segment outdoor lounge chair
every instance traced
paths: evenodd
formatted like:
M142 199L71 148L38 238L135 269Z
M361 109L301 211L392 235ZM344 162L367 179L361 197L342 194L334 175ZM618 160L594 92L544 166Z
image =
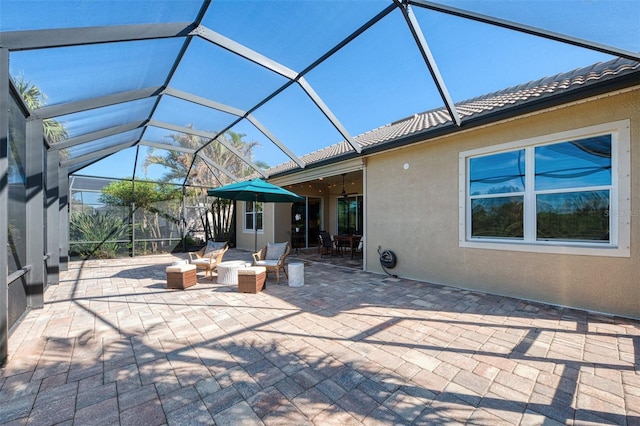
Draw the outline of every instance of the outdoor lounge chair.
M205 277L208 275L211 281L213 278L212 273L216 266L221 262L224 255L229 248L227 242L218 242L208 241L206 246L195 252L189 252L190 263L194 265L199 269L205 269Z
M285 262L286 258L291 250L291 246L287 241L282 243L268 243L267 246L252 255L254 259L253 266L262 266L266 268L267 274L275 271L277 280L280 284L280 268L284 271L286 277L288 278Z

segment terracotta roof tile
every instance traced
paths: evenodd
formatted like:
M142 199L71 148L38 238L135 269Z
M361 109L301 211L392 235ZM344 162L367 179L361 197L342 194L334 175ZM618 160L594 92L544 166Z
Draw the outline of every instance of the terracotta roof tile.
M619 58L608 62L600 63L512 87L474 98L456 104L456 108L464 123L465 119L480 117L486 114L501 111L547 97L551 98L565 92L572 91L591 84L631 73L640 71L640 63ZM356 136L355 140L363 149L386 143L421 132L428 136L428 131L453 124L449 113L444 107L413 115ZM337 157L352 152L351 146L344 141L300 157L307 165ZM271 176L298 168L297 164L291 161L266 170Z

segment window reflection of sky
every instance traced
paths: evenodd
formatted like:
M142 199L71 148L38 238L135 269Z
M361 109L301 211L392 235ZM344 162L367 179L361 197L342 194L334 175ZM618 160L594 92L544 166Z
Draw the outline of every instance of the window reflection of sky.
M535 190L540 191L557 189L578 188L611 185L611 135L603 135L574 141L540 146L535 148ZM470 195L480 195L520 192L525 190L525 169L524 150L518 150L489 155L470 159Z
M536 190L542 190L585 187L607 185L611 185L611 136L606 134L601 136L574 141L537 147L535 151L535 163L536 171L535 186Z
M519 192L525 191L525 176L524 150L513 151L474 158L470 159L470 195L476 195Z

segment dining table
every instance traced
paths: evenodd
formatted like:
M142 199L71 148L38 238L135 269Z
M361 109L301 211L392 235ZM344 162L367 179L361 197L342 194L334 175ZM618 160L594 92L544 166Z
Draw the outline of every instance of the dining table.
M339 248L342 247L349 247L351 254L351 259L353 259L355 250L358 246L362 237L361 235L351 235L340 234L332 236L334 241L335 241Z

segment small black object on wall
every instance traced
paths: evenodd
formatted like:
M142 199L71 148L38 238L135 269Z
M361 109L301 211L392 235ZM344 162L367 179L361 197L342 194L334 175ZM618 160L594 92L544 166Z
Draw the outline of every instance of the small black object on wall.
M387 269L392 269L396 266L397 262L397 258L394 252L390 250L385 250L381 251L381 247L378 247L378 252L380 260L381 265L384 271L389 275L393 277L398 278L398 276L388 272Z

